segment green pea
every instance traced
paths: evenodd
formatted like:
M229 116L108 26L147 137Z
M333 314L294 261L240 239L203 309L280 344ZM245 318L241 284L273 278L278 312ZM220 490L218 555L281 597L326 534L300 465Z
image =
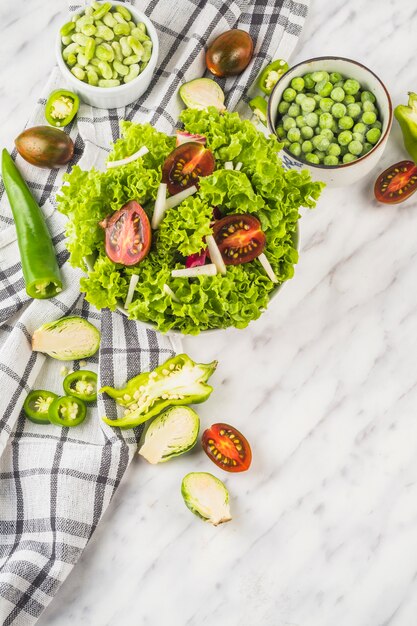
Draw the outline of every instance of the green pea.
M323 160L323 163L326 165L331 166L335 166L339 164L339 160L337 156L333 155L326 155Z
M348 130L346 130L341 132L338 136L338 143L342 146L347 146L352 140L352 133Z
M363 144L365 139L364 135L362 133L354 132L353 131L352 136L353 141L358 141L362 143Z
M100 60L98 66L99 71L104 79L108 80L112 79L113 73L112 69L108 63L109 62L103 61L105 60Z
M357 133L360 133L364 135L367 129L365 125L361 122L359 122L353 127L353 131Z
M340 131L339 130L336 119L335 121L334 119L333 122L331 129L334 134L336 134Z
M328 155L330 155L338 157L341 153L341 148L338 144L334 143L330 143L328 150L327 149Z
M296 126L301 129L302 128L306 125L305 118L303 115L299 115L295 118L296 124Z
M320 134L313 137L312 142L314 147L318 150L322 152L326 152L329 147L330 143L330 142L327 138Z
M116 59L113 63L113 68L117 73L119 75L124 76L128 75L129 71L129 68L125 65L117 60Z
M371 125L375 123L376 121L376 114L373 112L369 112L365 111L362 116L362 122L367 125Z
M77 64L77 58L75 54L69 54L66 60L66 63L70 68Z
M316 93L311 96L315 101L318 105L322 98L322 96L321 95Z
M372 102L368 101L365 101L363 104L363 108L364 112L376 112L377 110L375 106Z
M290 103L291 102L295 99L296 95L296 91L292 88L290 87L285 89L282 95L283 100Z
M305 126L301 128L301 134L302 138L307 140L312 138L314 134L314 133L313 129L309 126Z
M291 128L295 128L296 127L296 123L293 117L285 117L287 118L283 119L283 127L285 131L289 131Z
M322 128L320 133L322 136L327 138L329 142L333 142L332 141L334 138L334 134L332 130L328 128Z
M139 74L140 69L138 64L132 64L134 65L130 65L130 69L128 75L124 77L124 82L127 83L131 81L136 78ZM293 118L288 118L291 119Z
M349 163L354 161L357 160L357 156L356 156L349 152L347 152L343 157L343 163Z
M312 153L315 154L319 159L320 164L322 162L323 162L325 156L325 152L318 150L316 150Z
M130 28L128 24L126 23L120 24L118 22L114 28L114 31L115 35L120 36L126 36L130 35Z
M71 21L69 22L68 22L61 27L60 32L61 37L67 36L71 34L75 29L75 23Z
M381 130L377 128L371 128L371 129L367 131L366 136L367 142L374 145L377 143L381 136Z
M319 125L317 125L314 130L314 131L316 135L321 134L321 129Z
M100 20L112 7L111 2L107 2L102 4L93 12L92 17L96 20Z
M377 120L372 124L372 128L377 128L381 130L382 130L382 123L378 120Z
M342 102L345 96L345 93L342 87L337 87L335 86L331 92L330 97L336 102Z
M305 117L306 122L307 126L314 128L318 125L318 115L314 112L309 112Z
M344 82L344 80L339 80L338 82L334 83L334 87L337 88L343 88Z
M276 132L279 139L282 139L286 137L286 133L282 125L280 125L276 127ZM125 67L127 66L122 66Z
M76 65L77 66L72 67L70 71L71 71L76 78L82 81L85 79L85 74L86 76L84 69Z
M363 145L363 154L365 154L369 152L373 147L372 143L366 142Z
M116 87L120 85L120 80L116 79L99 79L98 84L99 87L108 88L112 87Z
M127 37L121 37L119 41L121 47L122 53L124 57L128 57L132 55L132 50L129 45L127 39Z
M327 97L325 97L321 99L319 105L320 109L324 112L330 112L331 109L333 105L334 104L332 99Z
M358 81L354 79L353 79L348 78L344 83L344 87L343 87L346 94L355 95L359 90L360 89L360 85Z
M295 118L300 115L300 107L298 104L294 103L292 103L289 108L288 111L288 115Z
M361 114L361 107L358 103L354 103L348 104L347 108L347 112L350 117L354 119L357 119Z
M61 41L64 46L66 46L70 45L72 41L72 37L69 35L67 36L63 36L61 37Z
M334 118L339 119L346 115L346 107L343 103L339 102L335 102L337 103L334 103L331 109L331 112Z
M331 129L331 128L333 122L333 118L331 114L329 113L322 113L319 118L319 124L320 128L325 129Z
M87 72L87 80L90 85L94 86L98 86L99 77L98 76L97 72L93 69L89 69Z
M361 154L363 149L363 145L360 141L352 140L348 145L348 149L350 153L357 156Z
M343 78L341 74L337 72L334 72L330 73L329 79L332 84L334 84L338 82L343 80Z
M329 96L333 88L332 82L328 81L320 81L322 82L316 84L316 90L320 96L325 97Z
M111 12L107 13L103 16L102 20L105 25L113 29L114 29L117 23Z
M344 104L347 105L354 103L355 103L355 96L349 94L347 95L346 95L343 101Z
M325 71L316 71L311 74L311 76L312 80L316 83L318 83L322 81L328 81L329 79L329 74Z
M144 52L144 48L141 42L134 37L129 35L128 39L128 43L132 49L134 53L140 57L142 57Z
M311 163L315 164L319 164L320 162L320 161L319 157L315 154L311 152L305 155L305 160Z
M301 147L299 143L295 142L294 142L289 146L289 150L293 155L298 156L300 156L301 152Z
M296 127L289 129L287 135L288 140L292 143L294 142L298 142L300 140L301 136L300 129Z
M128 66L131 65L136 64L140 61L140 57L137 55L132 55L128 57L126 57L123 61L123 63Z
M354 123L354 121L351 117L344 115L346 116L341 117L338 122L339 127L344 130L347 130L353 127Z
M311 141L308 140L304 140L301 146L302 151L306 154L307 153L311 153L313 150L313 145Z
M313 97L306 97L302 102L300 106L301 106L302 111L305 113L309 113L313 112L316 106L316 103Z
M291 80L291 86L295 91L300 92L304 90L305 85L304 81L302 77L296 77Z
M301 102L306 98L306 94L304 93L297 93L295 100L296 103L300 105L301 105Z
M288 112L290 105L289 103L282 100L279 104L278 107L278 112L283 115L284 115Z
M308 89L314 89L315 83L315 82L312 78L312 77L311 73L308 73L304 75L303 78L305 84L305 88Z
M283 147L288 148L290 144L289 140L286 138L284 139L283 139L281 143Z
M369 102L375 103L376 98L375 97L370 91L364 90L361 94L361 99L362 103L365 103L367 101L371 101Z

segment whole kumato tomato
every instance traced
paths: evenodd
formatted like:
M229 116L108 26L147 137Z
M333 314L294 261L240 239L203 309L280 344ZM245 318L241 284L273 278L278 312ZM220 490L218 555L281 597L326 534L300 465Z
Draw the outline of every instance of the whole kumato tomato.
M248 65L252 58L254 46L253 41L248 32L238 29L232 29L218 36L209 46L206 53L206 64L209 71L216 76L223 77L240 74Z

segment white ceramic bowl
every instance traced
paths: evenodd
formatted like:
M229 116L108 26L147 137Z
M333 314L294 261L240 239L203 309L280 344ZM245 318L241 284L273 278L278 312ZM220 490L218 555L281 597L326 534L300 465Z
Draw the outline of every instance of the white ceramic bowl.
M349 59L337 57L317 57L300 63L294 66L285 74L280 79L273 90L268 103L268 128L271 133L275 133L276 124L278 116L278 106L281 100L283 91L288 87L292 79L306 73L322 70L341 73L344 77L356 79L361 86L374 94L379 111L382 124L381 139L367 154L352 162L334 166L318 165L303 161L284 148L281 154L284 165L289 168L309 169L313 179L323 181L328 185L335 187L351 185L366 175L376 166L384 151L392 124L393 115L392 104L389 93L381 80L370 69L359 63Z
M136 23L143 22L146 26L148 34L153 42L152 54L148 64L142 73L136 78L130 82L116 87L104 88L90 85L79 80L72 74L62 57L62 45L59 33L56 42L56 56L59 67L63 76L67 83L71 84L72 88L80 97L82 101L95 107L102 109L116 108L126 106L139 98L148 88L153 76L157 62L159 50L158 36L155 28L152 23L146 15L129 4L129 10ZM125 3L112 0L113 5L126 6ZM84 12L85 7L77 12L80 14Z

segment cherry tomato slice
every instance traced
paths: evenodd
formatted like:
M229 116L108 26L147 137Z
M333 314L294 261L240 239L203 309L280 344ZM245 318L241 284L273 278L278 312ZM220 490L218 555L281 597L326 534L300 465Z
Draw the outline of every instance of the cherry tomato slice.
M250 445L244 436L235 428L227 424L221 423L217 423L204 431L202 438L202 445L204 450L208 456L217 466L226 471L233 472L240 472L245 471L250 467L252 456Z
M229 215L215 222L213 226L213 235L222 255L224 261L226 265L236 265L252 261L262 253L266 244L266 239L265 235L261 229L261 224L257 218L249 214L236 214Z
M404 160L393 165L388 168L377 178L374 189L376 199L380 202L392 204L399 203L405 200L417 190L417 166L413 161Z
M105 231L105 242L106 254L113 262L122 264L126 266L132 266L137 264L148 254L151 244L151 229L149 220L144 210L138 202L132 200L125 205L119 210L101 222L100 225Z
M193 185L198 185L198 179L202 176L207 176L213 173L215 166L215 161L212 153L200 143L194 141L190 141L183 144L174 149L164 162L162 170L162 182L166 183L169 193L173 195Z

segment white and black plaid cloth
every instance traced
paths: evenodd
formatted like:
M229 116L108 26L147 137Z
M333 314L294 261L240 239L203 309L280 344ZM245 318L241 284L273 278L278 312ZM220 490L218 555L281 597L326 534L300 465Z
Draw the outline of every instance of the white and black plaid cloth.
M152 369L175 353L174 347L167 337L145 329L120 314L94 310L79 293L79 271L68 266L64 242L64 219L55 209L55 195L61 184L64 170L38 170L17 157L18 166L45 213L63 273L65 288L60 296L46 301L31 301L25 293L14 226L3 184L0 188L0 574L0 623L4 626L34 624L76 562L100 520L135 451L140 430L120 431L107 426L99 419L101 415L114 416L116 408L109 398L100 398L83 425L73 429L34 425L22 415L23 400L31 389L45 388L59 393L63 386L59 363L31 350L30 341L32 332L43 323L68 314L82 315L102 330L100 353L88 362L88 369L97 369L100 385L120 385L140 371ZM228 109L237 108L244 112L248 89L263 66L275 58L289 58L300 34L307 12L308 0L177 0L135 0L135 4L149 16L158 31L161 48L155 79L146 95L125 109L103 111L82 104L77 120L69 129L75 144L75 159L84 168L101 165L112 141L119 137L119 119L150 122L170 134L176 125L181 106L177 95L180 84L204 74L204 47L210 39L230 28L238 27L250 32L256 44L254 59L243 75L220 81L226 92ZM28 125L42 124L45 99L52 89L64 85L56 68Z

